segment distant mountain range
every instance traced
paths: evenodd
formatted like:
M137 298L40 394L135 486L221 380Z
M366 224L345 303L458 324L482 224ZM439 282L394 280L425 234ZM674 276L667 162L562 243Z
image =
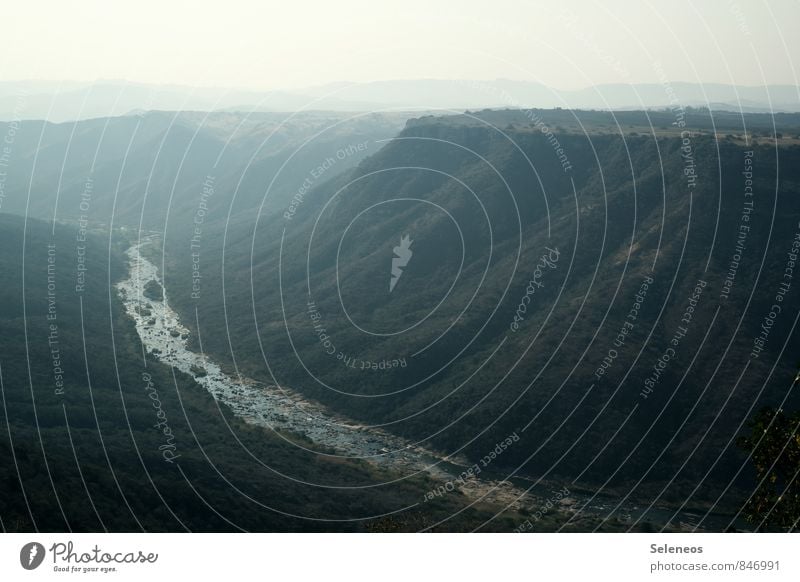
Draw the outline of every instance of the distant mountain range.
M706 106L712 109L748 112L800 112L800 87L789 85L746 86L695 83L603 84L576 90L559 90L532 81L423 79L379 81L367 83L335 83L294 90L263 91L134 83L117 80L99 80L93 83L33 81L12 81L0 83L0 120L27 119L43 119L58 122L135 114L143 110L236 111L271 111L278 112L306 110L349 111L367 111L388 109L417 110L433 109L461 111L465 109L500 108L633 109L654 109L679 106Z

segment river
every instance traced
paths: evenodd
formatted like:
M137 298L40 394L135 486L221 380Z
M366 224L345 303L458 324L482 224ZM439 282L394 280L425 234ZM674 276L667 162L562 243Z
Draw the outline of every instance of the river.
M363 460L407 477L422 472L452 489L451 483L461 483L457 478L472 464L462 457L447 457L377 428L365 427L286 387L262 383L246 377L232 377L208 356L192 351L189 346L190 330L182 324L178 315L169 305L168 294L156 266L142 255L141 249L159 239L155 235L150 235L128 249L128 278L117 284L117 290L128 315L134 320L138 334L147 352L166 364L190 376L217 400L246 422L276 431L296 433L336 452L332 455ZM471 477L464 484L455 487L471 499L536 512L563 487L564 483L541 483L526 493L525 489L531 486L531 479L506 480ZM645 509L631 504L616 508L614 498L571 493L565 498L558 497L560 509L565 512L607 517L609 513L625 521L635 520ZM674 527L690 530L698 515L682 511L671 522ZM646 513L649 522L671 521L671 510L653 508ZM722 525L725 516L709 516L704 525L714 530L717 522ZM144 290L155 285L164 291L161 299Z

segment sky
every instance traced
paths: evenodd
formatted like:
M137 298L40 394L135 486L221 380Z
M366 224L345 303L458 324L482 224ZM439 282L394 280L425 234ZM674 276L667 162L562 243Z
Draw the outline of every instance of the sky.
M720 0L621 1L445 0L210 1L136 0L28 0L4 4L2 9L4 58L0 59L0 80L71 80L124 79L132 82L259 89L296 89L340 81L361 82L396 79L508 79L536 81L557 89L574 89L602 83L657 83L663 80L749 85L798 84L800 48L800 1Z

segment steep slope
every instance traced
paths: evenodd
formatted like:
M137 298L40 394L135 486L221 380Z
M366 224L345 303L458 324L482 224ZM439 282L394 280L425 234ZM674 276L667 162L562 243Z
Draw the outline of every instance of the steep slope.
M415 508L434 482L418 477L401 479L364 463L317 454L313 442L293 443L291 434L280 435L245 424L198 385L144 353L131 321L125 316L112 286L124 273L119 243L70 227L0 215L0 267L5 279L0 291L0 379L2 410L0 420L0 527L4 531L310 531L359 531L373 528L411 530L431 525L465 508L462 496L455 495ZM494 514L475 506L448 523L448 529L472 529ZM515 523L503 520L492 527L509 530ZM408 507L388 521L385 515Z
M393 136L406 118L401 114L330 114L315 112L288 114L239 114L188 112L149 112L138 115L56 124L40 121L25 121L0 124L0 134L11 140L2 162L2 194L0 208L5 212L47 220L88 221L93 225L123 225L155 230L169 227L191 234L197 214L201 209L206 220L224 220L230 212L256 212L260 207L285 206L296 190L295 184L306 179L308 170L341 151L347 152L328 173L329 177L352 166L377 147L376 141ZM210 185L227 196L208 195Z
M702 504L734 507L748 486L739 470L744 459L732 443L747 418L762 404L797 406L797 397L789 392L798 345L795 330L799 283L789 276L799 220L800 150L793 140L798 121L789 115L777 129L785 137L769 140L770 116L718 117L696 110L683 135L676 114L535 112L494 112L414 121L394 140L351 172L318 185L280 215L237 216L223 232L205 233L198 271L180 239L166 239L166 283L189 323L197 322L203 348L252 376L276 379L339 409L449 452L465 451L478 460L514 431L523 437L496 462L530 476L558 475L631 494L643 501ZM770 330L761 352L755 353L764 321ZM785 308L770 316L778 294Z

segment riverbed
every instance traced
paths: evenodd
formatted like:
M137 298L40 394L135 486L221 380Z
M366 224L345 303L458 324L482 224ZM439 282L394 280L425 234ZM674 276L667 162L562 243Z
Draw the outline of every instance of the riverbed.
M158 239L151 235L128 249L128 278L118 283L117 290L127 313L133 320L146 352L164 363L190 376L219 402L229 407L234 414L250 424L261 426L285 437L287 432L300 435L334 452L324 454L362 460L397 473L402 477L425 474L446 485L448 492L457 488L470 498L519 508L525 506L535 507L540 500L508 482L470 478L466 487L455 487L458 478L471 464L465 458L444 456L377 428L364 426L308 399L287 387L262 383L246 377L229 375L211 358L191 350L189 344L190 330L182 324L178 315L170 306L168 292L156 266L141 254L141 250ZM162 289L161 293L152 293L153 283ZM295 438L290 440L296 446L300 446Z
M448 492L457 489L472 499L535 512L562 484L541 484L526 493L531 481L515 479L516 483L502 479L468 478L466 486L452 486L471 464L466 458L442 455L380 429L364 426L306 398L288 387L262 383L249 378L227 374L209 356L191 351L189 343L190 331L169 304L169 294L156 266L141 254L141 249L159 240L156 235L150 235L128 249L128 278L117 284L117 290L127 313L133 320L146 352L168 365L190 376L217 400L246 422L274 431L285 438L287 432L300 435L334 452L321 454L363 460L406 477L423 473L447 486ZM590 496L573 493L560 500L560 510L598 516L609 513L625 521L636 519L644 508L628 505L614 509L614 500L604 496L590 500ZM682 529L691 529L693 514L681 511L671 522ZM670 521L671 511L650 508L647 519ZM153 293L153 288L160 288L162 293ZM297 439L290 440L297 447Z

